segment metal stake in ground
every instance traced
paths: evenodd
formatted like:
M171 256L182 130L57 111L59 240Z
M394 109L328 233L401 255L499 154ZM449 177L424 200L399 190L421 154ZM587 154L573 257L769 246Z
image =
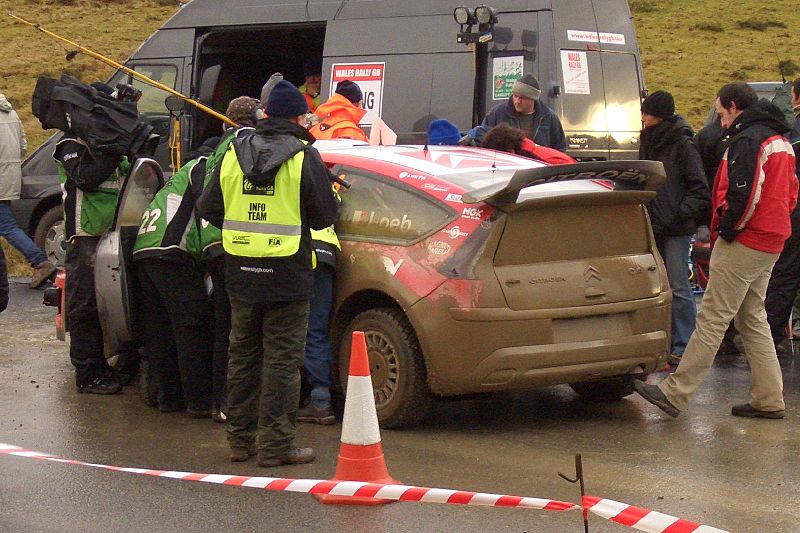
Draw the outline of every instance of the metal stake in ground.
M585 488L581 454L575 454L575 470L576 472L575 479L571 479L562 473L558 472L559 476L570 483L579 483L582 502L585 495ZM588 518L588 511L585 507L582 512L583 516L584 533L589 533Z

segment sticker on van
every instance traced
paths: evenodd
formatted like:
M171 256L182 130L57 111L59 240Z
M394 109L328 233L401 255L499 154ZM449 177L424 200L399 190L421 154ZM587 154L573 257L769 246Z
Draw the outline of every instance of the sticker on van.
M570 41L586 42L622 45L626 44L625 35L616 33L599 32L576 30L567 30L567 36Z
M382 113L382 100L385 62L375 63L333 63L329 97L334 94L336 86L340 81L347 80L354 82L359 86L363 94L363 107L367 112L359 125L364 126L371 126Z
M587 56L586 52L571 50L561 50L561 57L564 82L564 92L567 94L577 94L590 95L590 86Z

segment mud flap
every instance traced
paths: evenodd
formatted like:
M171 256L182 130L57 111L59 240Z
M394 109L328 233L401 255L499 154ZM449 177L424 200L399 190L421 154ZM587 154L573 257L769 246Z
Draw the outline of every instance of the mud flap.
M134 339L134 307L132 285L132 253L142 215L157 192L164 184L163 173L159 165L152 159L141 158L136 160L122 186L112 229L103 235L98 243L95 272L95 287L98 310L104 339L106 356L110 357L118 353L123 345Z

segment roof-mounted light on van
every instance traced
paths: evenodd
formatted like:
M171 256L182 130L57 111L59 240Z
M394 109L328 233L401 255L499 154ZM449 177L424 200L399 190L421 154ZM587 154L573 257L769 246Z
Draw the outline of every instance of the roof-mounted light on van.
M480 5L475 8L474 13L476 19L479 24L494 24L498 21L496 9L485 5Z
M472 25L477 23L478 21L476 18L475 13L467 7L459 6L454 9L453 15L456 22L461 25Z

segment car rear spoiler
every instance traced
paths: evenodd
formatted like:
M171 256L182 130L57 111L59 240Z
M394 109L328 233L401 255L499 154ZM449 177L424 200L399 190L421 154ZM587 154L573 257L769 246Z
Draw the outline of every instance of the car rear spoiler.
M612 183L614 191L656 191L667 178L662 162L637 160L618 160L546 166L516 171L509 181L490 185L469 191L462 195L462 202L468 204L483 202L497 206L515 204L522 189L542 184L582 180L594 180Z

